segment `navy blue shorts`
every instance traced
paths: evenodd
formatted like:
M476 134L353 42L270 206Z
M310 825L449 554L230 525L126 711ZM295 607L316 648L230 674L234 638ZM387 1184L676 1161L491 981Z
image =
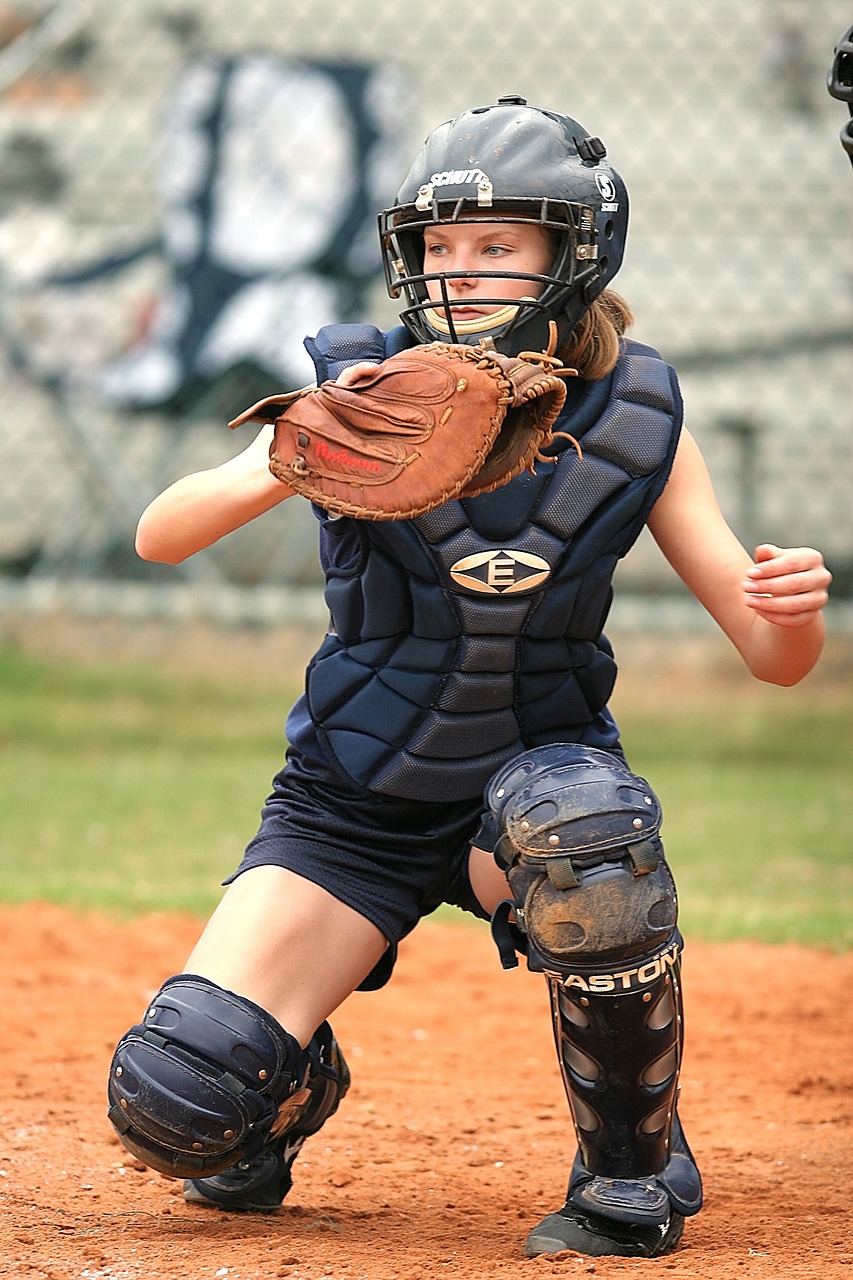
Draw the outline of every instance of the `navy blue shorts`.
M282 866L317 884L376 925L391 944L382 963L362 987L373 988L386 981L393 966L398 942L425 916L444 903L455 905L483 919L489 919L471 889L467 866L470 844L475 843L484 817L481 798L442 804L403 800L360 789L323 765L306 761L291 748L286 767L274 778L273 791L263 809L259 830L246 849L240 865L226 884L248 869L262 865Z

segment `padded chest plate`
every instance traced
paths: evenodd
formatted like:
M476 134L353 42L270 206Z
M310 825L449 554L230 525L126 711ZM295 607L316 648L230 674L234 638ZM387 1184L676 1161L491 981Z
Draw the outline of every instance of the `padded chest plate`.
M464 502L452 501L414 520L346 526L358 553L328 572L327 597L335 629L309 669L307 699L320 741L333 760L361 785L402 798L455 800L478 795L496 768L526 748L550 741L578 741L607 703L615 677L615 664L602 631L610 604L612 576L619 558L633 545L669 473L680 424L680 401L673 373L654 352L631 345L608 380L588 385L565 425L582 444L582 458L571 449L498 490Z

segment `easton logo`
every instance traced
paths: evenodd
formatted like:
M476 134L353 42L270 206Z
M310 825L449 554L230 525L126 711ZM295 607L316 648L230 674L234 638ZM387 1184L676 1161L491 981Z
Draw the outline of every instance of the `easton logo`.
M679 957L679 944L673 944L672 946L641 966L610 973L556 975L564 988L575 988L586 992L602 994L610 994L636 990L655 981L677 965Z
M532 590L540 585L550 576L551 566L541 557L533 554L511 549L500 549L467 556L454 563L450 569L450 576L456 584L474 592L492 594L518 594Z

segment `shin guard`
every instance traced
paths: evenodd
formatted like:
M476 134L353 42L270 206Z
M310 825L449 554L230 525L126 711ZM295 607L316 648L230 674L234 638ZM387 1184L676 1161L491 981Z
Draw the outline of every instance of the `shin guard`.
M640 976L658 974L644 984L618 994L595 995L577 974L571 976L571 985L552 975L548 976L556 1047L579 1150L569 1182L568 1200L578 1208L629 1223L654 1225L667 1222L672 1209L686 1217L701 1208L701 1181L677 1119L676 1106L683 1041L683 1021L678 948L674 948L636 968Z
M512 761L492 780L487 797L501 834L494 855L506 871L514 897L495 912L493 930L505 967L516 963L515 950L526 955L529 969L543 973L548 981L557 1051L579 1147L569 1186L569 1203L579 1211L635 1227L668 1230L672 1214L694 1214L701 1206L701 1180L677 1121L676 1108L683 1039L677 897L659 837L660 804L645 780L631 773L620 756L569 744L537 748Z
M280 1107L267 1139L260 1151L217 1174L185 1181L184 1198L190 1203L235 1211L263 1213L275 1212L291 1188L293 1164L306 1139L317 1132L335 1111L350 1086L350 1074L343 1056L328 1023L324 1022L317 1030L305 1050L309 1064L303 1086Z
M173 1177L198 1178L215 1174L258 1155L267 1143L295 1130L303 1139L318 1129L335 1108L350 1082L347 1070L327 1023L323 1024L305 1050L269 1013L250 1001L202 977L182 974L168 980L151 1002L142 1023L130 1029L116 1047L109 1078L109 1117L123 1145L148 1166Z

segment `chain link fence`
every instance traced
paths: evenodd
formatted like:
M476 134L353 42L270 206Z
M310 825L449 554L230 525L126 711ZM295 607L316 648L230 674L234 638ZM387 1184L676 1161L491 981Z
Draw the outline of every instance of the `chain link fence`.
M157 581L177 572L140 563L132 552L133 528L146 502L178 474L223 460L247 443L224 427L228 417L268 392L296 387L311 378L300 339L333 318L396 322L380 276L375 220L426 132L459 111L510 93L574 116L603 140L632 197L626 261L616 283L636 312L635 336L658 347L680 370L690 426L706 454L726 514L742 539L821 545L836 576L836 596L853 591L853 395L853 174L837 138L846 113L826 92L826 68L852 14L844 0L716 0L711 4L498 0L483 8L436 0L424 7L391 0L341 0L320 10L292 0L86 0L42 4L0 1L0 549L2 580ZM292 501L177 571L212 586L316 586L314 530L307 504ZM636 592L667 591L672 577L651 543L643 539L620 573Z

